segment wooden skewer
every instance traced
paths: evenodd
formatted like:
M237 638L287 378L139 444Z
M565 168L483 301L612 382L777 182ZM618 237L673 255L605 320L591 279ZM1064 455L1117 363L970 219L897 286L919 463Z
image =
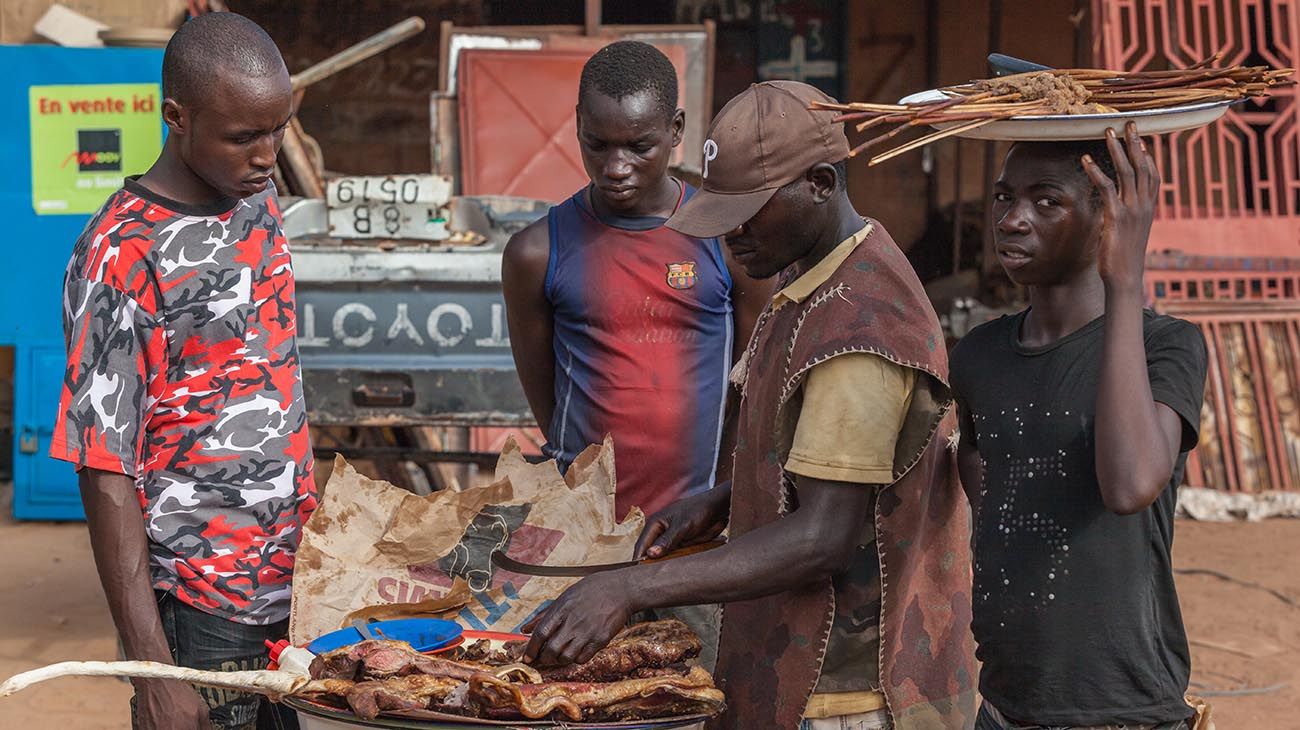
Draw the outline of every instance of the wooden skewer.
M854 157L861 152L895 137L910 128L908 125L900 125L889 132L869 139L859 145L850 151L849 157Z
M1219 69L1205 72L1180 75L1152 81L1148 81L1137 83L1130 83L1126 80L1107 85L1113 88L1117 87L1125 91L1152 89L1181 86L1200 81L1219 79L1229 84L1235 83L1231 78L1223 78L1225 74Z
M861 111L867 111L898 112L905 111L909 108L903 105L889 104L883 104L856 102L845 104L832 105L819 102L814 102L818 107L824 109L848 112Z
M989 118L973 121L959 125L924 136L874 157L869 161L868 166L874 166L900 155L944 138L974 130L1004 118L1000 116L995 116Z
M1209 66L1215 64L1223 58L1223 52L1218 52L1211 56L1195 63L1188 68L1194 69Z
M948 123L973 121L986 119L993 115L1005 117L1016 116L1033 116L1053 113L1048 107L1023 110L1015 110L1013 115L1002 112L978 111L972 111L964 113L946 114L934 117L916 119L909 122L908 126L921 126Z
M887 116L877 112L853 112L851 113L841 113L831 119L832 123L837 123L854 122L875 117Z
M860 133L880 124L905 122L909 119L908 115L901 115L879 116L873 119L859 123L856 127L856 131Z
M1092 95L1091 100L1103 101L1107 99L1120 100L1144 100L1158 98L1176 99L1189 96L1201 96L1219 93L1213 90L1194 89L1185 91L1158 90L1146 91L1132 91L1100 93Z
M978 104L962 105L958 107L943 111L938 114L932 114L924 112L918 112L918 116L925 117L940 117L946 114L959 113L965 113L976 110L990 112L1036 109L1047 105L1044 100L1032 100L1024 102L989 104Z

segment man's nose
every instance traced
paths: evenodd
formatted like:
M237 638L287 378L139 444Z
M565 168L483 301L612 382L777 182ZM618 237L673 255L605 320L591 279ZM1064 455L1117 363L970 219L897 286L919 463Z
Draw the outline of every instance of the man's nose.
M614 152L608 159L605 166L605 174L607 178L614 180L624 180L631 176L634 168L622 153Z
M254 168L260 171L269 170L275 166L277 154L277 147L274 136L268 134L260 137L253 147L250 163Z
M1017 202L1010 205L997 221L997 227L999 231L1005 234L1022 233L1028 232L1028 224L1026 215L1021 203Z

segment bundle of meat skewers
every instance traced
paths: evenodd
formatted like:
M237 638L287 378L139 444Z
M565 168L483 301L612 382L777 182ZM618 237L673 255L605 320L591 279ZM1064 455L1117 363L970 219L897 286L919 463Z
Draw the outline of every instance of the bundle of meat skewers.
M982 80L940 89L944 97L929 101L906 104L847 103L843 104L816 103L813 107L841 112L836 121L856 124L857 131L898 124L893 130L865 141L849 153L852 157L898 137L909 129L924 126L945 127L870 158L871 166L941 139L968 133L995 122L1015 118L1057 115L1108 114L1170 108L1267 96L1276 87L1293 84L1294 69L1274 70L1264 66L1215 68L1219 55L1183 70L1124 72L1095 69L1053 69Z
M539 669L519 662L526 642L512 642L494 651L485 641L452 651L447 657L419 654L404 642L369 640L320 655L311 664L312 681L295 695L349 710L367 721L385 713L418 719L423 711L498 720L616 721L713 714L723 709L723 696L706 670L684 664L702 649L698 637L679 621L668 620L636 625L626 629L587 663Z

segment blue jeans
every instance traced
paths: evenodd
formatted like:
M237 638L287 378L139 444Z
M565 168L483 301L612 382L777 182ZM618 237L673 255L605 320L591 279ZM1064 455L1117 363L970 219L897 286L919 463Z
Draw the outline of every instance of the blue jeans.
M175 663L179 666L215 671L265 670L269 661L268 650L263 641L274 641L287 637L288 620L264 626L255 626L236 623L191 607L167 593L157 592L159 616ZM296 715L291 709L270 702L261 696L224 689L201 687L196 689L210 708L209 715L214 730L298 730ZM133 724L135 728L135 697L131 701Z
M1181 720L1167 723L1138 725L1117 725L1093 726L1086 728L1073 728L1065 726L1025 725L1017 724L1006 719L986 702L981 704L974 728L974 730L1189 730L1190 726L1187 721Z

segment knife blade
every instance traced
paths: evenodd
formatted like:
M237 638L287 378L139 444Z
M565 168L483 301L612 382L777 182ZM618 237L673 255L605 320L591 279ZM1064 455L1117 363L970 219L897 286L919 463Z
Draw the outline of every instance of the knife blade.
M492 563L499 568L519 574L543 577L576 577L648 563L660 562L707 551L724 545L726 541L715 540L677 549L661 557L604 564L565 566L539 565L520 562L499 551L493 552L491 556Z

